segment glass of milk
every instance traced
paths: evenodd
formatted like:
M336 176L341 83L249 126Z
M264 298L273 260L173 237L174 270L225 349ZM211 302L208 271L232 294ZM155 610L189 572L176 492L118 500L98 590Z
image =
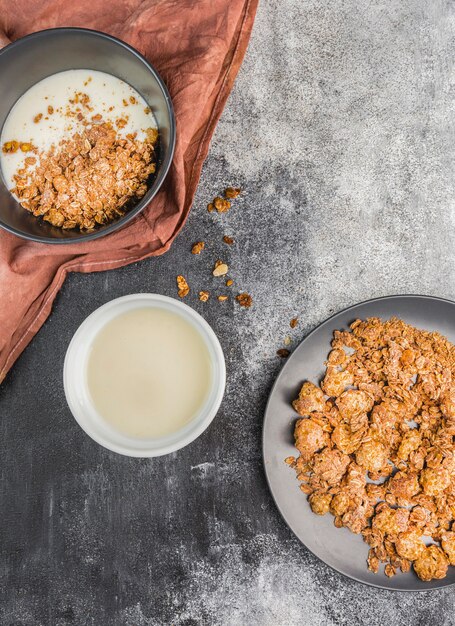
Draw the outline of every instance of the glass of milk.
M150 457L166 454L179 449L190 443L206 429L216 415L224 393L225 383L225 364L222 349L214 332L201 316L181 301L155 294L135 294L113 300L98 309L85 320L76 332L67 350L64 367L64 388L70 410L82 429L98 443L115 452L129 456Z

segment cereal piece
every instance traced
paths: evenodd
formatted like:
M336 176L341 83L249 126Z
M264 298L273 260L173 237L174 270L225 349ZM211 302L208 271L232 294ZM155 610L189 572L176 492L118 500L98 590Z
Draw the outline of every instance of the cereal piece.
M216 298L221 302L224 302L228 300L229 296L225 295L220 295Z
M404 558L413 561L420 557L425 549L425 545L421 538L422 532L416 529L412 529L407 531L400 533L396 539L395 546L397 553Z
M205 247L205 242L201 241L200 241L198 242L197 242L192 246L191 253L195 255L199 255Z
M369 439L363 443L355 452L355 458L357 463L368 471L375 472L379 472L387 462L388 456L388 450L382 443L373 439Z
M178 275L176 280L177 280L178 291L178 295L181 299L182 298L186 297L189 293L190 290L188 284L186 280L182 275Z
M49 115L52 115L54 113L54 109L52 105L49 105L47 109Z
M298 318L292 318L290 322L290 326L293 330L298 324Z
M378 573L379 567L380 562L374 550L370 549L368 556L367 562L368 564L368 569L374 573Z
M455 565L455 532L451 531L446 531L448 532L443 533L441 539L441 545L449 561L450 565Z
M213 212L215 209L213 203L209 203L207 206L208 213L209 212Z
M225 197L229 199L234 199L238 197L241 193L241 188L227 187L224 192Z
M16 153L19 148L19 142L15 141L9 141L4 143L2 149L3 153Z
M237 302L238 301L239 305L246 308L250 308L252 305L252 298L248 293L244 292L243 293L239 293L236 297Z
M332 441L340 451L346 454L351 454L355 452L361 444L364 434L361 429L354 433L347 423L339 423L334 429L332 435Z
M226 280L226 286L230 287L231 286L232 286L234 282L233 279L230 279Z
M279 356L281 358L286 358L290 355L290 351L288 349L282 348L277 350L277 356Z
M387 564L384 569L384 572L387 577L392 577L396 574L396 570L394 566L390 564Z
M448 567L448 561L443 551L435 545L431 545L426 548L418 559L413 562L414 569L419 578L424 581L429 581L433 579L441 579L445 577Z
M341 516L345 514L348 509L351 502L351 498L349 494L341 492L335 495L334 495L331 501L330 506L330 512L335 516Z
M34 123L39 123L43 116L43 114L41 113L37 114L33 119Z
M20 144L20 148L22 152L28 152L33 150L34 148L34 146L29 142L23 142Z
M219 260L215 262L215 265L212 273L214 277L218 277L223 276L227 274L229 270L229 268L227 264Z
M321 452L315 454L313 462L313 470L316 474L330 485L334 485L340 482L341 479L345 473L350 462L350 457L337 450L330 450L326 448Z
M420 477L420 481L425 495L434 496L441 494L451 483L451 478L448 470L441 466L434 468L427 468L422 471Z
M223 236L223 240L227 245L231 245L233 244L235 240L231 237L226 235Z
M131 95L129 98L130 103L134 105L137 104L137 99L133 96Z
M416 429L411 429L403 435L397 454L398 458L406 461L411 453L418 449L421 443L421 436L420 432Z
M203 302L207 302L209 298L209 294L210 295L208 291L200 291L199 294L199 300Z
M298 449L304 460L309 460L315 452L319 451L327 445L329 441L329 436L318 423L310 418L306 418L297 420L294 432L295 442L296 449Z
M341 366L345 364L347 360L347 356L344 350L340 349L333 349L329 354L327 362L330 365L334 367Z
M306 416L313 412L323 412L325 408L325 402L324 395L321 389L309 381L305 381L300 390L298 399L294 400L292 404L293 407L299 415Z
M124 128L127 124L127 120L124 118L118 118L115 123L118 128L120 129Z
M374 402L370 395L363 391L350 389L344 392L337 398L336 403L342 419L349 420L354 416L368 412L372 409Z
M222 213L226 212L231 208L231 204L229 200L226 200L218 196L214 198L213 203L214 206L218 213Z
M147 142L153 145L157 142L159 134L158 129L153 127L154 128L150 127L146 129L146 132Z
M314 493L309 496L309 502L312 510L314 514L320 515L324 515L329 512L330 504L332 499L332 495L328 493Z
M372 521L372 527L386 534L396 535L407 530L409 518L409 510L402 508L394 509L385 503L383 502L376 507L375 514Z
M326 375L321 385L322 388L327 395L333 397L339 396L346 388L348 386L352 385L353 381L353 377L352 373L346 370L340 372L337 368L329 366L331 367L327 367Z
M397 500L400 506L408 506L414 496L420 491L420 487L417 472L406 471L399 471L388 481L388 487L390 492Z

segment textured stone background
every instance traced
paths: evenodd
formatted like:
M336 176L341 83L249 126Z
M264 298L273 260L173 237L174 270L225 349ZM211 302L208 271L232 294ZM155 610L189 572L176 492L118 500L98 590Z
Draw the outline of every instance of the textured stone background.
M1 535L0 590L0 624L124 626L263 625L267 626L455 624L453 590L419 594L396 594L363 587L331 571L300 545L283 523L267 491L261 463L261 422L267 395L281 364L275 354L288 330L289 319L298 314L302 324L292 333L296 341L335 310L372 297L397 293L425 293L455 299L454 204L454 58L455 6L450 0L398 0L363 2L356 0L262 0L248 55L213 141L191 217L171 251L163 257L110 273L70 277L58 298L52 316L14 368L0 392ZM64 353L74 331L89 312L114 297L144 290L175 296L175 274L186 274L194 290L216 287L208 268L220 256L230 263L237 286L254 294L255 307L247 312L230 303L200 303L193 294L187 301L215 327L225 351L228 370L227 394L215 422L199 440L178 453L155 460L133 460L109 453L87 438L72 419L64 399L61 376ZM243 185L245 197L225 216L207 214L205 203L229 182ZM190 244L201 238L209 244L201 258L189 255ZM220 240L224 233L235 235L237 243L229 250Z

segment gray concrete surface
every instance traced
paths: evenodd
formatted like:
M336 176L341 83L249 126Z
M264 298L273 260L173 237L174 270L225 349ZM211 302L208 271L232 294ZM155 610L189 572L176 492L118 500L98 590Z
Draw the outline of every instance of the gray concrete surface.
M246 61L218 128L189 221L168 255L114 272L70 277L58 298L51 318L17 363L0 392L1 525L0 616L4 625L185 626L403 625L454 624L454 593L452 589L422 594L396 594L363 587L331 571L300 545L283 523L267 491L261 463L261 422L267 395L281 364L275 353L282 344L291 317L298 316L302 323L292 334L295 342L334 311L367 298L396 293L420 293L455 298L454 205L454 67L455 3L448 1L262 0ZM130 460L105 451L88 439L74 422L65 403L61 379L64 352L73 333L85 316L107 300L141 290L175 296L175 274L184 273L194 289L215 287L207 269L218 256L229 261L236 286L252 293L256 304L247 312L230 303L187 301L213 325L225 350L228 372L227 394L215 422L199 440L176 454L154 460ZM205 203L229 182L245 187L245 197L225 216L207 214ZM192 242L201 238L208 243L204 254L196 258L188 253ZM237 243L229 250L221 241L222 234L233 234Z

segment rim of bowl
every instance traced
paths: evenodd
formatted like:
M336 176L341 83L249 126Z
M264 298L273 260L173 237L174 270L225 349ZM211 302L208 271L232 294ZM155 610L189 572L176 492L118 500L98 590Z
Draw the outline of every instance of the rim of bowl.
M176 123L172 101L166 85L157 71L139 51L125 42L107 33L94 29L74 27L59 27L41 30L24 36L7 45L0 50L0 56L15 47L22 45L30 39L38 39L54 33L71 32L82 32L112 41L129 51L143 63L155 78L163 94L166 104L170 122L169 152L162 162L152 186L142 199L127 213L118 221L107 226L101 230L66 239L62 239L25 233L0 221L0 227L9 232L23 239L40 243L57 245L74 244L94 240L107 235L122 228L146 208L156 195L160 189L170 168L174 155L176 139Z
M97 308L82 322L73 335L66 352L63 370L63 381L66 400L69 408L74 418L84 432L93 440L100 445L116 453L131 457L148 458L160 456L174 452L190 444L206 430L216 416L224 395L226 380L226 370L224 354L217 336L209 324L202 316L189 306L173 298L159 294L145 293L136 293L114 299ZM180 315L179 310L184 312L186 319L190 318L191 322L198 331L207 346L212 348L215 356L211 360L213 366L217 369L218 375L213 377L212 389L214 393L213 401L208 405L204 405L196 415L185 426L171 434L176 440L161 446L147 447L145 439L143 447L132 448L125 444L119 444L101 436L91 425L89 420L75 402L76 384L70 377L70 367L75 366L71 362L75 357L75 351L84 339L85 333L89 331L89 325L96 317L101 318L98 323L99 328L95 332L95 337L115 315L103 320L103 316L111 310L118 308L122 303L147 300L150 304L157 303L164 304L166 309ZM196 423L204 409L207 415L201 422ZM161 438L150 438L150 441L157 441ZM196 425L191 429L187 428L192 424ZM121 432L113 430L122 437Z

